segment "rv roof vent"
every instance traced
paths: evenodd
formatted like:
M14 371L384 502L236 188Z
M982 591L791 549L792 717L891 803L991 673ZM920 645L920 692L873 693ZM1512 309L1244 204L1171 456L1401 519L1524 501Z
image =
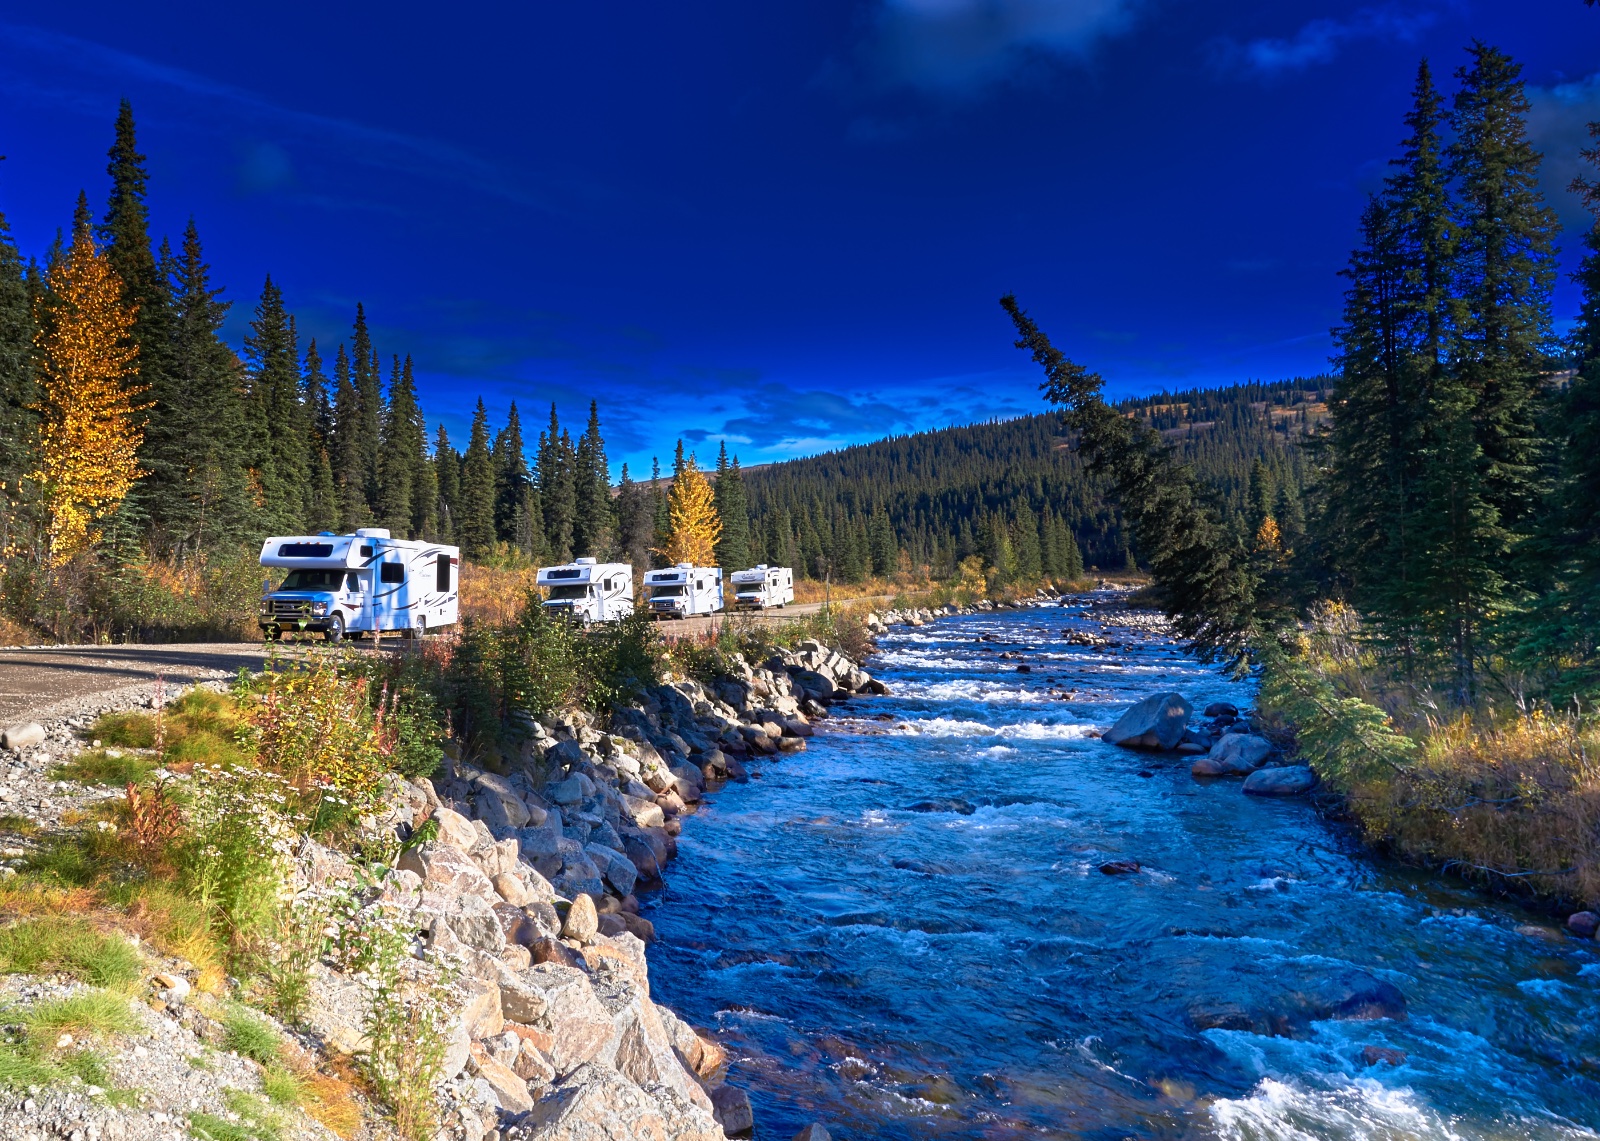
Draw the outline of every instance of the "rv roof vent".
M358 528L355 533L357 537L367 538L386 539L391 538L390 530L382 528Z
M596 565L597 561L594 557L582 557L574 560L577 565L582 565L591 566Z
M325 530L317 532L318 537L335 537L336 533L332 531Z
M768 569L768 564L759 564L755 569L759 570L764 571Z
M689 569L693 567L693 564L689 562L682 562L675 564L677 568L685 569Z

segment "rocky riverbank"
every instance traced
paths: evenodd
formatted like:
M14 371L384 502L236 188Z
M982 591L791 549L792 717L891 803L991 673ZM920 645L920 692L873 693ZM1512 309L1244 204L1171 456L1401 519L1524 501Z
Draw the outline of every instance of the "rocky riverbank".
M687 817L725 781L744 781L760 763L799 753L832 702L886 689L841 652L810 640L756 664L734 655L729 672L710 684L672 679L600 723L589 713L514 718L522 730L517 747L475 766L450 747L435 779L395 780L383 808L367 822L374 836L389 833L404 846L392 866L362 867L305 837L299 843L294 889L344 892L362 912L391 916L415 936L415 953L458 965L450 997L439 1109L450 1141L539 1141L592 1136L707 1141L752 1130L749 1097L724 1081L725 1057L717 1043L651 1000L646 946L655 936L635 893L662 884ZM141 948L150 981L145 1001L132 1004L140 1027L108 1038L111 1073L141 1072L138 1099L108 1099L104 1089L14 1090L0 1096L0 1125L7 1136L62 1135L166 1141L197 1113L240 1121L228 1098L258 1091L262 1067L236 1059L200 1083L185 1080L186 1066L138 1066L158 1045L184 1055L198 1043L223 1040L220 1003L198 992L199 971ZM57 710L57 716L5 731L10 767L0 797L15 808L7 864L25 864L48 835L120 791L54 779L55 766L92 744L83 737L99 714L159 707L179 694L139 689ZM363 1032L372 1003L369 985L326 960L313 967L307 1017L299 1027L273 1027L286 1041L335 1068L371 1047ZM25 1005L57 984L47 978L12 976L11 989ZM282 1114L290 1136L328 1136L323 1127L301 1115ZM363 1132L380 1137L386 1129L369 1110ZM802 1134L814 1141L827 1137L820 1123Z

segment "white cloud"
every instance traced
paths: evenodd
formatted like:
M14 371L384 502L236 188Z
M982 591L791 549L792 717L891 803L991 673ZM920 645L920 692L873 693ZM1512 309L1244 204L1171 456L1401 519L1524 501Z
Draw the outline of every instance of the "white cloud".
M1410 42L1437 21L1437 14L1430 11L1404 12L1392 7L1360 9L1345 20L1322 18L1305 23L1291 38L1259 38L1242 42L1229 38L1220 39L1212 44L1212 62L1221 70L1269 77L1302 70L1333 61L1349 43L1364 40Z
M1576 82L1545 87L1529 84L1525 90L1531 106L1528 121L1529 138L1543 154L1542 181L1545 194L1565 225L1585 228L1592 220L1576 196L1567 189L1573 178L1581 173L1591 178L1600 177L1600 173L1580 158L1579 150L1600 145L1600 140L1591 139L1586 125L1600 120L1600 72Z
M1004 79L1036 56L1083 57L1099 42L1130 27L1138 0L883 0L867 49L870 62L881 82L947 94L961 94Z

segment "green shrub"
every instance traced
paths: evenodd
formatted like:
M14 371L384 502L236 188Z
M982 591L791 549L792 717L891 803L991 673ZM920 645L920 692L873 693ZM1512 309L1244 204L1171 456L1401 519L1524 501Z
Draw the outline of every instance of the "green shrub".
M71 1033L76 1037L109 1033L132 1033L140 1029L140 1021L134 1013L126 996L106 990L97 989L39 1004L24 1013L20 1020L27 1026L30 1037L45 1045L53 1044L61 1033Z
M129 748L152 748L155 741L155 719L148 714L128 712L105 714L99 717L86 735L90 738L100 740L106 745Z
M79 917L49 917L16 922L0 929L0 973L63 973L96 987L128 988L142 977L142 962L136 949L121 936L101 934Z
M307 1097L307 1090L304 1082L291 1070L280 1064L268 1065L262 1076L262 1084L263 1092L269 1100L277 1104L291 1107L300 1105Z
M282 1040L277 1030L261 1018L241 1007L236 1006L229 1009L223 1018L224 1047L265 1067L277 1062Z

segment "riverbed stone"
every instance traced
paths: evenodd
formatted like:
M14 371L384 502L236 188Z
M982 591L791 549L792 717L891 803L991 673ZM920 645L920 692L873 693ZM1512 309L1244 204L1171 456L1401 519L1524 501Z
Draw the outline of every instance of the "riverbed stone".
M413 872L422 879L424 890L449 896L465 894L478 896L491 903L499 901L492 882L475 862L458 846L439 840L426 842L402 853L396 864L400 870Z
M1593 938L1597 930L1600 930L1600 916L1593 912L1585 910L1576 912L1569 915L1566 921L1566 926L1571 933L1581 938Z
M1237 715L1239 711L1236 705L1227 701L1211 702L1204 708L1203 715L1208 718L1215 718L1223 716L1232 717Z
M1221 738L1204 757L1195 762L1190 771L1197 776L1247 776L1260 768L1273 751L1273 744L1263 737L1247 734L1230 734Z
M960 798L934 798L917 802L907 806L907 811L923 813L954 813L964 815L973 815L977 808L970 802Z
M1159 750L1171 750L1181 741L1193 711L1192 705L1180 693L1168 692L1147 697L1126 710L1112 727L1102 734L1102 741L1128 748Z
M811 1123L795 1134L791 1141L832 1141L831 1135L825 1127L819 1123Z
M580 893L573 900L563 925L562 935L580 942L587 942L593 939L598 930L598 916L593 899L588 893Z
M438 842L454 847L464 853L469 853L479 844L479 837L470 820L452 809L442 806L435 810L433 817L438 823Z
M43 726L35 721L7 727L0 735L0 747L19 753L26 749L31 748L43 742L47 738Z
M1243 792L1250 795L1269 797L1286 797L1300 795L1314 789L1318 783L1317 775L1305 764L1258 769L1247 778L1242 787Z
M711 1091L711 1099L717 1121L729 1137L749 1133L754 1127L754 1118L748 1095L744 1090L728 1085L723 1085Z

